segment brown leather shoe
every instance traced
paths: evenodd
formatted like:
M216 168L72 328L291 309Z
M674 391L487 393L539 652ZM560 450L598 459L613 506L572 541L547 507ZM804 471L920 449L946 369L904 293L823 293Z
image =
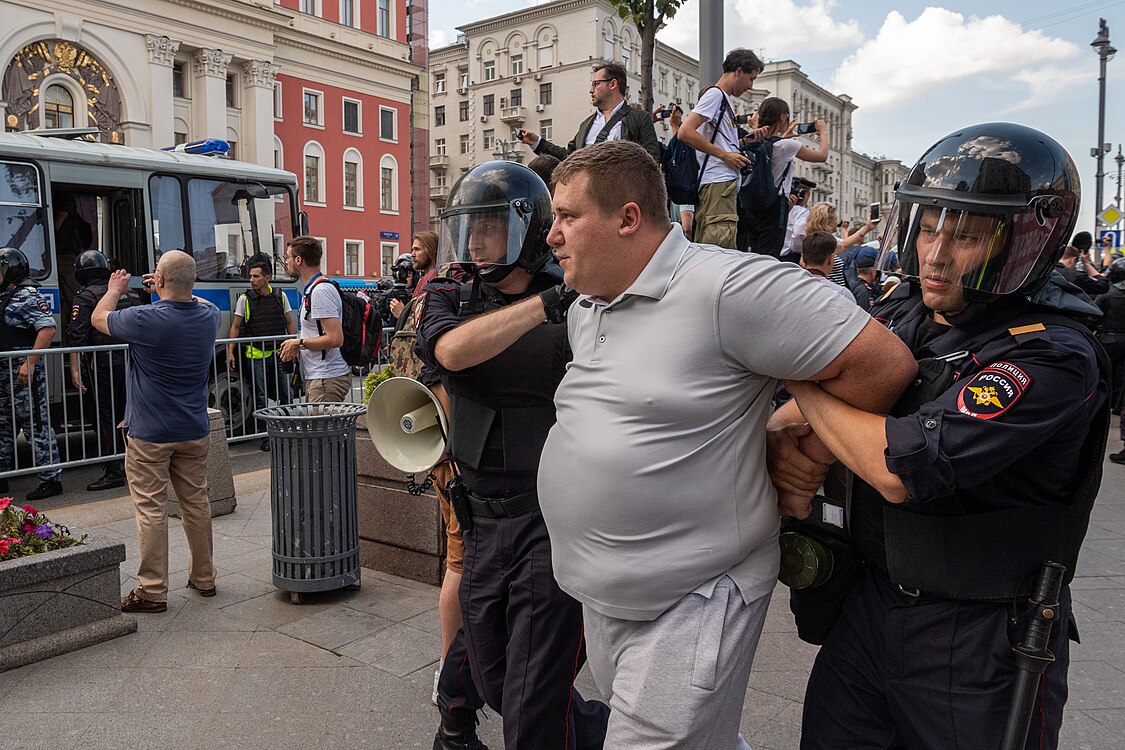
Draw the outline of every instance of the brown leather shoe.
M167 602L146 600L140 597L135 588L129 595L122 600L121 607L122 612L135 613L161 613L167 611Z
M198 591L202 597L214 597L217 593L217 589L214 587L203 589L201 589L189 580L187 586L189 588Z

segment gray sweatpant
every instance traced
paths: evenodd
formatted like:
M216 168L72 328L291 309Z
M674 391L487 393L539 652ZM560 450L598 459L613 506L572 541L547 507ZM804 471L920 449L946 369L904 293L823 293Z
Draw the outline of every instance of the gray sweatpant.
M653 621L631 621L607 617L583 605L588 662L599 690L611 709L604 747L616 750L706 750L746 747L738 732L752 661L763 627L770 598L768 594L746 605L732 580L726 576L717 583L711 599L690 593Z

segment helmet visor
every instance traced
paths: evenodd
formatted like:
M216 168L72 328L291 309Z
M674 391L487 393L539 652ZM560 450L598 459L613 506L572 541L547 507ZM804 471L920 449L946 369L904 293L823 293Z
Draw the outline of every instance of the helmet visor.
M1052 215L1048 204L1034 198L1024 210L998 210L994 212L977 212L907 201L900 198L893 207L881 240L880 267L896 249L903 275L938 284L947 284L984 293L1003 295L1019 290L1034 272L1041 270L1060 219Z
M520 211L513 205L474 208L461 208L445 211L441 217L439 237L439 266L454 264L473 266L481 272L495 266L510 266L518 261L530 225L531 213Z

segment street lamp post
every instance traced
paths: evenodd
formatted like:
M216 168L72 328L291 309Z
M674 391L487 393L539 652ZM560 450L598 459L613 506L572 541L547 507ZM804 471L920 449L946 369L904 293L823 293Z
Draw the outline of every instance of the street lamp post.
M506 161L517 155L517 141L507 141L500 139L495 140L496 148L492 155L497 159Z
M1096 157L1097 163L1096 183L1095 214L1100 213L1103 208L1104 156L1109 150L1109 145L1105 143L1105 113L1106 69L1108 61L1112 59L1116 51L1110 44L1107 21L1103 18L1099 20L1099 34L1091 44L1098 52L1100 66L1099 81L1099 103L1098 140L1096 148L1091 149L1091 155Z
M1120 210L1122 197L1122 169L1125 164L1125 154L1122 153L1122 147L1119 143L1119 149L1115 159L1117 166L1117 188L1115 196L1115 203L1119 211Z

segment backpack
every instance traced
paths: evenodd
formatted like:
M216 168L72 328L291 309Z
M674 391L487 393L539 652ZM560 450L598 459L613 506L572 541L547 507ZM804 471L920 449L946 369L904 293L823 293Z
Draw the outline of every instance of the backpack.
M377 358L382 330L381 319L377 309L368 301L354 294L343 294L338 283L322 276L314 282L304 300L304 310L306 320L311 314L311 298L313 289L322 282L329 283L336 288L341 300L342 308L341 322L343 334L343 342L340 348L341 355L347 364L354 367L363 367L372 363ZM323 334L322 325L317 321L318 331ZM321 351L322 359L326 357L326 351Z
M406 377L418 380L423 367L423 362L414 352L414 346L416 339L416 328L421 309L417 304L418 299L412 299L407 304L396 323L396 328L388 345L388 359L393 372L396 377Z
M698 200L698 191L702 175L710 158L710 153L706 156L702 165L698 163L696 150L682 142L674 135L662 152L661 165L669 199L674 203L684 205L695 205ZM728 105L724 94L717 117L712 120L713 130L710 142L714 144L722 117ZM700 97L707 91L705 88Z
M763 213L773 207L780 197L781 188L792 166L792 160L788 163L779 181L775 184L773 180L772 155L774 144L781 139L777 135L749 144L745 148L746 155L753 160L753 170L740 188L738 197L739 205L743 210L755 213Z

